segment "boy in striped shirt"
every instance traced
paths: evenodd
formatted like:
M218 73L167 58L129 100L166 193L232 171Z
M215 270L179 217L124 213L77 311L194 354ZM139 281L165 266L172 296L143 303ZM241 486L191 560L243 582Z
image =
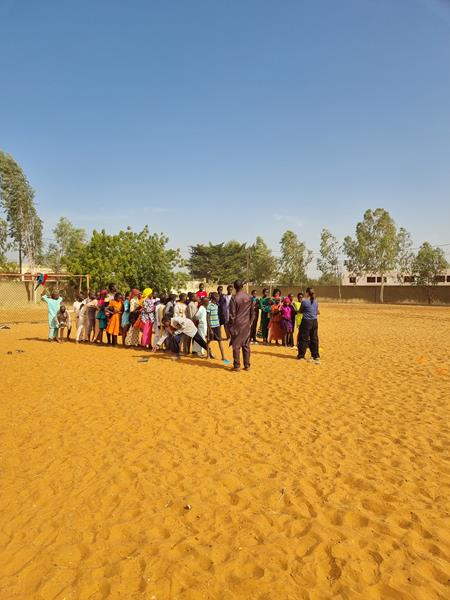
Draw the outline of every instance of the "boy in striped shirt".
M218 304L219 298L217 293L213 292L210 296L210 301L207 306L208 330L208 341L216 341L218 342L222 360L225 364L229 364L230 361L226 360L223 349L221 334L221 329L219 317L219 308ZM211 352L210 354L211 358L215 358L214 357Z

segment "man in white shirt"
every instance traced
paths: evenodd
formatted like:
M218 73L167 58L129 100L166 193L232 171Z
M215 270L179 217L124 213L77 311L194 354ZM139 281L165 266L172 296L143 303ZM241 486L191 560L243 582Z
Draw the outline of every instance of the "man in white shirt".
M76 343L79 343L81 341L87 341L88 317L88 305L91 299L88 297L81 302L80 307L78 313L77 324Z
M76 299L73 304L72 309L75 319L75 324L76 330L78 329L79 321L79 315L83 301L84 301L84 296L80 293L76 298Z
M192 320L185 317L173 317L163 316L162 325L164 330L154 347L155 352L169 336L171 343L171 350L180 358L180 341L183 334L189 337L201 347L207 351L207 357L209 353L207 342L202 338Z

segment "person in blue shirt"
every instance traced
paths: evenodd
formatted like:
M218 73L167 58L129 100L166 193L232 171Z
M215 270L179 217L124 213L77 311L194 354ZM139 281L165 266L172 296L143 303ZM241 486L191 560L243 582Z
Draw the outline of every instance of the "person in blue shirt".
M320 364L318 329L318 315L320 314L318 302L315 297L315 293L313 288L309 287L306 290L305 297L302 301L300 307L300 312L302 315L300 326L298 342L298 360L305 360L306 349L309 347L314 364Z

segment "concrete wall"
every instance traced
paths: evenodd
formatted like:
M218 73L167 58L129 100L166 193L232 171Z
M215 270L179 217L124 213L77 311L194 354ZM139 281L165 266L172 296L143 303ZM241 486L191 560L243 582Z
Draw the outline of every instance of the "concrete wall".
M407 286L397 285L397 286L384 286L384 302L395 304L429 304L429 295L433 304L450 305L450 286L435 286L428 288L425 286ZM366 286L341 286L341 296L343 302L379 303L380 285L368 285ZM339 290L338 286L315 286L315 290L318 297L322 301L336 302L339 298ZM291 288L284 286L279 286L283 295L290 293L296 294L305 290L297 286ZM261 288L258 288L258 293L261 293Z
M384 286L384 303L405 304L428 304L428 295L430 292L432 304L450 305L450 286L434 286L429 288L422 286ZM33 306L33 282L7 281L0 281L0 307L6 309L16 309ZM380 286L374 285L370 286L341 286L342 301L348 302L379 303ZM322 301L339 301L338 286L316 286L315 291ZM304 290L297 286L290 287L279 286L283 295L290 293L296 294ZM75 290L69 290L66 294L68 301L72 301ZM36 304L40 305L40 295L42 291L41 286L36 293ZM208 285L207 291L215 290L217 286ZM198 290L198 286L190 288L193 292ZM262 288L256 288L260 295Z

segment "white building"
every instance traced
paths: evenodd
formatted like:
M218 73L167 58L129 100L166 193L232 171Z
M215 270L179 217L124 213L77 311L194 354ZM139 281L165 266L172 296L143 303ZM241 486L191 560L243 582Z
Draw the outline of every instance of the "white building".
M344 272L342 280L342 285L349 286L353 285L362 286L379 285L381 282L381 276L374 274L368 274L358 277L354 276L347 272ZM393 271L388 273L384 277L384 281L385 285L413 285L415 282L413 276L402 276L397 272ZM438 276L437 277L436 285L450 285L450 269L447 269Z

